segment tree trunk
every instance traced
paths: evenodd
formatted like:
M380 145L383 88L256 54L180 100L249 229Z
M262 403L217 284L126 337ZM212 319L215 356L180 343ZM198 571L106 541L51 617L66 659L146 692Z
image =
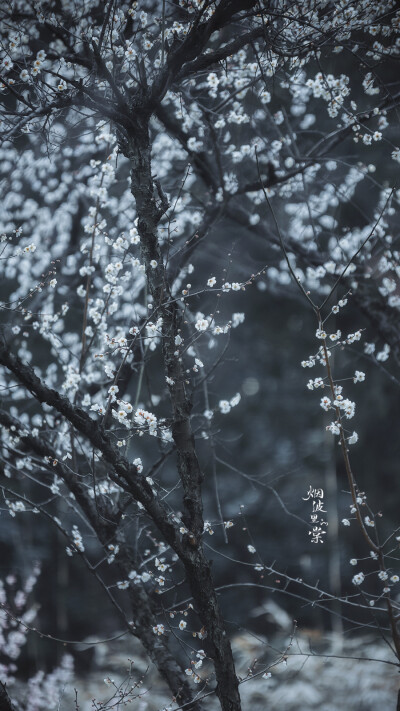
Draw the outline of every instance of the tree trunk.
M176 349L175 340L181 325L181 313L176 301L171 298L168 280L158 242L157 227L166 206L159 186L154 183L151 170L151 151L148 122L145 118L142 125L135 130L122 147L131 162L131 191L135 198L142 257L145 263L147 282L154 302L163 321L162 327L163 341L162 345L165 374L168 378L173 420L172 433L177 452L178 471L182 484L185 513L183 519L188 532L183 538L183 545L177 552L183 564L201 622L205 628L210 642L217 683L216 691L223 711L240 711L241 705L237 679L231 646L224 624L211 574L210 565L204 553L202 542L204 523L203 519L201 485L203 477L197 457L190 419L191 403L185 389L185 377L180 359L175 355ZM156 187L161 205L156 202Z

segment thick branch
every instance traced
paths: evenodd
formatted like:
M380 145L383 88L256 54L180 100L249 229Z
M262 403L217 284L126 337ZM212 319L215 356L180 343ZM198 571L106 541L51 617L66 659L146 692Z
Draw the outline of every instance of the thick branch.
M105 459L114 469L123 482L127 482L131 495L144 506L147 512L167 541L178 554L182 554L182 548L178 528L170 519L169 510L157 499L145 477L139 474L136 467L119 454L109 438L96 422L81 409L75 406L68 400L60 396L58 392L46 386L35 374L32 367L22 362L20 358L9 351L7 346L4 342L0 346L0 363L9 369L16 376L17 380L29 390L40 403L44 402L54 408L68 420L75 428L89 440L94 448L99 450Z
M191 30L183 41L176 48L170 51L166 64L151 88L149 106L153 110L162 100L173 81L185 65L199 58L213 32L231 23L234 16L244 10L251 10L256 4L256 0L221 0L214 13L209 20L203 23L194 23Z
M201 56L191 62L185 64L175 79L179 80L198 72L204 70L236 53L244 46L265 35L265 27L258 27L248 32L244 33L234 40L223 47L207 54Z

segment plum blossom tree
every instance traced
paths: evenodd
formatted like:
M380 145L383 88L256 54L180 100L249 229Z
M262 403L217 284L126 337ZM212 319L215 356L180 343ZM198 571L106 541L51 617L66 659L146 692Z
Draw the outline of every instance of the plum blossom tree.
M339 330L329 334L326 320L344 308L349 297L368 318L382 349L374 356L375 343L366 346L370 358L400 364L399 264L394 221L400 194L393 182L400 155L394 128L400 97L396 73L400 49L400 14L394 1L346 0L198 0L86 3L17 0L1 4L1 149L2 166L1 257L2 341L0 347L3 494L10 516L41 514L65 539L66 555L82 558L130 633L139 639L170 688L172 698L184 709L203 709L207 693L215 693L223 711L240 710L239 679L204 540L216 529L228 537L231 519L205 520L203 495L204 465L199 454L199 440L214 453L216 427L241 400L229 387L217 398L209 385L226 352L232 330L242 326L245 311L232 312L230 301L236 291L245 310L246 293L259 280L269 289L290 289L315 313L316 351L301 364L324 369L309 381L309 390L325 388L320 405L333 417L327 429L340 440L352 500L351 509L385 588L377 593L360 592L357 605L374 610L388 625L394 652L399 660L398 606L390 594L397 578L385 556L396 548L393 535L381 542L370 533L376 522L360 508L366 503L352 472L348 449L359 437L345 423L354 416L355 404L334 378L330 353L360 340L361 330L343 337ZM263 243L265 254L254 273L232 259L225 271L207 262L207 245L234 226L241 230L240 254L251 237ZM333 597L309 585L306 593L322 605ZM205 657L212 661L213 673L204 680L201 669ZM189 659L185 668L175 650L178 641ZM385 158L377 173L374 163L378 146ZM352 580L360 591L364 573L358 572ZM355 372L354 383L365 379L362 371ZM114 585L104 582L109 573L114 575ZM273 572L263 561L257 569Z

